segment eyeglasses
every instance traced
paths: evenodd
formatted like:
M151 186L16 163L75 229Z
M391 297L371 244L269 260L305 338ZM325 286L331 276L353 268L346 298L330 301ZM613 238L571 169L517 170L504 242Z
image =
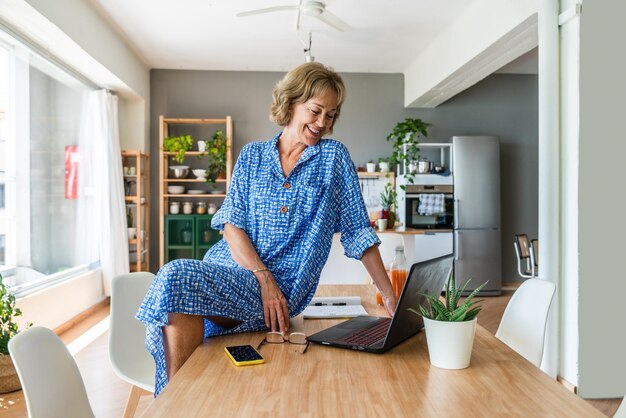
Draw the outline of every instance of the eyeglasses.
M286 342L296 345L304 346L304 348L301 352L301 355L305 353L308 347L309 343L306 337L306 334L299 332L294 332L287 335L279 332L267 332L264 339L257 345L257 351L264 343L275 344L280 344Z

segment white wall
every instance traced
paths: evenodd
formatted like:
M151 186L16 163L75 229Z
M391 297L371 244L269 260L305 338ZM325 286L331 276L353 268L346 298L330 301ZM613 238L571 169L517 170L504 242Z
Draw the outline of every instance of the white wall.
M580 285L579 308L579 395L590 398L621 397L626 393L626 337L624 322L626 318L626 276L624 260L626 226L621 216L626 210L624 159L626 144L624 140L624 101L626 97L626 52L622 42L626 37L626 3L622 0L599 1L584 2L580 31L580 88L579 185L578 189L579 223L579 281Z
M561 210L560 234L562 278L559 284L559 294L561 303L559 315L561 325L559 342L560 346L559 373L565 380L574 385L578 385L578 368L579 344L578 331L579 267L578 263L579 241L578 173L579 167L578 153L579 141L579 50L580 18L573 18L560 28L560 58L561 62L560 77L560 92L561 108L560 112L561 138L561 160L560 174L562 179L561 188L561 207L567 210ZM561 10L571 10L575 5L575 0L561 0Z
M404 72L405 80L405 95L404 102L407 107L434 107L464 90L537 46L537 22L538 0L503 1L499 0L476 0L464 9L457 20L427 46L422 53L410 63Z

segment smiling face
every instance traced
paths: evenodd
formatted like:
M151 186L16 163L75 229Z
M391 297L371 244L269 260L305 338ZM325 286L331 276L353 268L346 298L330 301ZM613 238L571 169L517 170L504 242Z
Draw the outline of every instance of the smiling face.
M337 92L333 89L329 89L322 96L313 97L302 103L297 103L292 106L292 116L289 122L285 127L283 133L291 142L298 142L308 146L312 146L318 143L323 136L330 131L333 126L338 106L338 97Z

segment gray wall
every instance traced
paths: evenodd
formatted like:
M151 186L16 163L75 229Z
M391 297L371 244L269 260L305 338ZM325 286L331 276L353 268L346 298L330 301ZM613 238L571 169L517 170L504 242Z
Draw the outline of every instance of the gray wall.
M407 117L418 117L431 124L427 142L449 142L452 135L497 135L501 137L503 281L519 280L512 242L514 233L525 232L531 237L537 237L537 137L538 127L537 104L537 77L533 75L492 75L454 98L434 109L406 109L403 105L403 76L399 74L371 74L347 73L342 75L347 87L348 95L333 135L347 146L356 165L389 154L390 147L385 138L397 122ZM269 72L235 72L152 70L151 75L151 141L150 148L152 173L158 173L158 116L191 118L232 116L234 127L234 156L238 155L242 146L251 141L268 139L280 130L268 120L272 87L284 74ZM151 210L151 237L158 237L158 179L153 175L151 187L154 192ZM158 242L154 238L151 247L153 272L158 269Z
M578 280L578 317L564 316L561 321L578 321L579 363L578 393L585 398L605 398L622 397L626 390L626 362L623 357L626 350L626 335L624 331L626 282L624 278L624 237L626 233L626 225L616 217L601 216L598 207L606 208L616 215L626 210L626 195L624 191L624 156L626 152L624 137L624 98L626 94L626 50L620 45L626 34L623 18L626 13L626 2L613 0L609 2L586 2L584 13L580 19L580 78L570 80L580 86L580 129L578 149L578 172L568 180L577 184L579 273ZM562 280L575 281L574 277L563 277ZM571 108L574 113L577 105L572 104ZM563 206L562 212L571 209ZM576 121L573 115L573 127Z

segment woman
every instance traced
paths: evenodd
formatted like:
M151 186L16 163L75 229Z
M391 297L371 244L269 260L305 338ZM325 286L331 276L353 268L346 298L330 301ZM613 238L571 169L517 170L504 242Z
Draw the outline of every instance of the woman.
M289 329L289 318L301 314L315 292L322 268L328 257L334 232L341 232L341 241L347 256L361 260L383 295L385 307L392 315L397 302L377 248L379 241L369 222L355 169L347 150L340 142L321 138L332 131L345 96L345 89L341 76L319 63L307 63L292 70L274 87L270 118L284 129L270 141L251 143L243 147L234 170L232 181L223 205L213 218L212 227L223 231L225 237L209 250L203 260L175 260L162 267L136 316L147 325L147 345L157 364L155 397L205 337L267 329L284 332Z

